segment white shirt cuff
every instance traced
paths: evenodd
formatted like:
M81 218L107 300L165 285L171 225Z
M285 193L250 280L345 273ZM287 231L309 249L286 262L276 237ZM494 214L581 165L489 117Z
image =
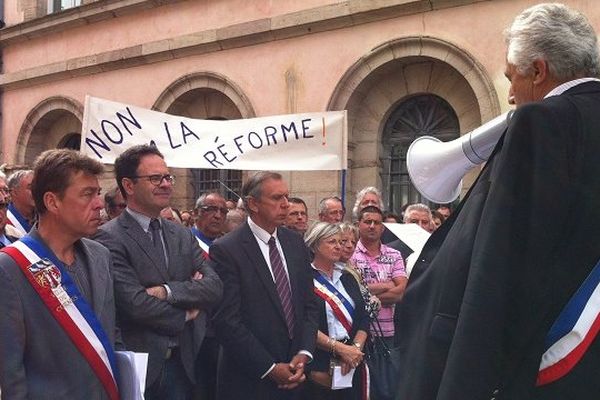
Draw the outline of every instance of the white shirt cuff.
M261 376L261 379L263 379L275 368L276 364L274 362L271 367Z
M164 287L167 293L167 301L170 303L172 303L173 299L172 291L171 290L167 284L163 284L162 286Z

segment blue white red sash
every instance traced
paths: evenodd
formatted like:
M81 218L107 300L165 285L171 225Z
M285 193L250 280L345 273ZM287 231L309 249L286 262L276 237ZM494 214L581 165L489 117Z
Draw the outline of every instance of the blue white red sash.
M9 203L7 210L7 223L13 226L23 234L21 235L25 235L32 229L28 222L26 218L21 215L12 203Z
M557 380L566 375L581 359L600 330L600 263L599 261L581 286L569 301L551 328L546 337L545 352L542 357L537 378L537 386L541 386Z
M91 308L84 299L61 263L49 249L32 237L28 235L17 242L1 250L14 259L27 279L51 313L89 364L101 382L111 400L120 399L115 377L117 372L115 355L109 340Z
M323 276L320 274L314 278L314 292L328 304L332 309L334 314L338 320L346 330L349 336L352 328L354 308L347 298L341 293Z
M200 231L197 228L193 227L191 229L201 249L202 249L204 258L208 259L209 257L209 249L210 245L206 243L202 240Z

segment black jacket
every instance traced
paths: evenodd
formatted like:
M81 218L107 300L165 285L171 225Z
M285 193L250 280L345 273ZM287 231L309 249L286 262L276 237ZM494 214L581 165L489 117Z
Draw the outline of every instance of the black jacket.
M600 162L600 82L580 84L561 95L519 107L489 161L456 213L431 236L413 270L403 299L396 311L396 341L403 351L403 363L398 392L398 400L508 399L596 399L600 392L598 343L594 343L582 361L564 378L544 387L536 388L535 383L546 334L562 308L600 258Z

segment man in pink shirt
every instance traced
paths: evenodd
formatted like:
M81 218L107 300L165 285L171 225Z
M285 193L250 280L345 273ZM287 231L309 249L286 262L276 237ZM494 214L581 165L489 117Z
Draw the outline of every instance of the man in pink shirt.
M382 306L377 319L381 328L381 333L375 321L372 327L372 333L379 336L383 336L386 343L393 346L394 327L393 320L395 303L401 300L407 281L407 277L402 257L399 252L381 243L381 237L384 230L382 212L378 207L369 206L362 209L358 214L359 242L351 259L352 263L358 267L364 277L370 291L381 300Z

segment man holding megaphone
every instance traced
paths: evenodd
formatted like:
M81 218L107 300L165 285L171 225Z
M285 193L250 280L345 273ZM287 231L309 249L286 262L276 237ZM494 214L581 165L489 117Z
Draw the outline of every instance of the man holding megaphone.
M413 269L404 297L396 312L396 343L403 353L397 400L516 399L597 399L600 392L599 296L600 290L600 85L600 65L596 33L582 14L559 4L540 4L521 12L506 31L507 56L506 75L510 82L509 103L516 105L516 110L478 179L452 216L432 235Z

